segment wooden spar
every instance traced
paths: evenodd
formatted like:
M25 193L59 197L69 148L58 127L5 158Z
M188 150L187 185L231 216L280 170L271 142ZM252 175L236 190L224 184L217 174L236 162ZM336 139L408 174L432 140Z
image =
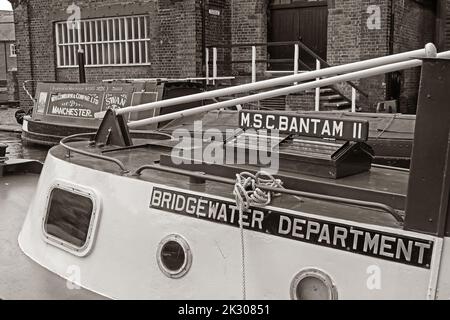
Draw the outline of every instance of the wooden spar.
M320 87L328 86L336 83L350 81L374 76L405 69L417 67L422 65L422 60L414 59L414 60L381 66L374 68L355 72L301 84L274 90L230 100L190 109L151 118L134 121L128 123L129 128L135 128L146 125L193 115L217 109L235 106L235 105L248 103L273 97L286 95ZM440 58L450 58L450 50L436 55Z
M160 101L124 108L116 110L116 114L125 114L161 108L213 98L223 96L231 95L255 90L259 90L282 85L289 85L293 83L305 81L318 78L331 76L348 73L390 64L406 61L413 58L432 57L436 56L436 48L431 42L422 49L397 54L393 55L356 62L339 66L331 67L320 70L271 79L243 85L220 89L187 96Z

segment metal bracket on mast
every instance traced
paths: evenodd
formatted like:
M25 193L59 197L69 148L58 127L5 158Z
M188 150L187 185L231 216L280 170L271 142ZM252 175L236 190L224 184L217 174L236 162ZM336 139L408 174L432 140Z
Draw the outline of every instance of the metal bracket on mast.
M116 114L112 109L107 110L102 122L99 127L95 136L95 144L98 146L102 146L109 145L125 147L131 146L133 145L131 135L130 135L127 123L123 115Z

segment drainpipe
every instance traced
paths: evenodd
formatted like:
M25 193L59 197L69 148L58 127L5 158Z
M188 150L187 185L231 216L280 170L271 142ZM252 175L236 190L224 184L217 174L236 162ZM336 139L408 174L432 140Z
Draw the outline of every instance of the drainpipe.
M394 44L395 22L394 1L395 0L390 0L390 27L388 33L388 54L391 55L394 53ZM386 95L384 99L389 100L393 98L392 93L393 79L393 75L394 74L390 73L386 75Z
M206 0L201 0L201 16L202 22L201 20L202 26L202 70L203 74L206 70L206 66L205 64L206 58L206 4ZM205 80L204 87L206 91L207 85L206 87L206 82Z
M27 18L28 29L29 43L29 49L30 69L31 80L34 80L34 72L33 65L34 67L33 54L33 47L31 30L30 5L28 1L26 2ZM32 87L32 95L34 98L35 94L35 89L33 85ZM34 81L30 81L31 84Z

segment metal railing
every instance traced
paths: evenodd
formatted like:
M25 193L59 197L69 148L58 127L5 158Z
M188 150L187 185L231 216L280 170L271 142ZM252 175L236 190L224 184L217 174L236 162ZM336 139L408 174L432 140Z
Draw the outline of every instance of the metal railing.
M302 191L289 189L279 188L257 184L255 187L265 191L276 193L286 194L295 196L324 201L340 203L346 205L352 205L364 207L382 211L390 214L397 222L401 223L405 222L403 216L390 206L381 203L340 197ZM234 179L208 174L201 172L195 172L183 169L174 168L152 163L151 165L144 165L138 168L132 175L135 176L140 176L144 170L153 170L185 176L201 180L207 180L230 185L234 185L237 181Z
M203 110L211 110L235 106L242 103L248 103L301 91L342 82L356 80L399 70L421 66L422 61L416 58L432 57L436 57L436 46L430 43L422 49L366 60L328 68L271 79L235 86L164 100L124 108L115 110L116 114L126 114L136 112L145 111L220 97L266 89L286 85L291 85L288 87L274 90L222 102L217 104L199 107L193 109L142 120L130 122L128 127L139 127L147 122L156 123L162 121L176 119L179 115L183 116L195 112L203 112ZM294 85L297 83L324 77L331 77L324 79L318 80L298 85ZM445 58L446 57L450 58L450 51L437 55L439 57Z
M67 157L69 158L71 157L70 152L79 154L97 159L116 164L120 168L122 175L129 172L123 163L119 160L115 158L110 157L87 151L68 145L69 142L73 142L83 140L87 140L84 138L94 138L96 134L95 132L93 133L85 133L72 135L64 138L60 141L60 145L68 151ZM88 140L92 142L92 139Z
M314 69L303 61L300 55L300 48L315 61L315 70L319 70L324 67L331 67L328 63L303 42L299 39L298 41L272 42L223 45L210 46L206 47L205 62L206 84L215 84L215 81L222 78L218 76L218 49L251 48L251 60L230 60L232 66L236 64L251 64L251 83L256 82L257 70L257 63L263 63L269 64L276 63L293 63L293 69L292 71L294 75L300 73L299 65L303 65L304 71L311 71ZM294 55L292 59L275 59L271 58L263 59L257 59L257 47L265 47L268 49L272 47L281 47L283 46L294 46ZM368 94L355 84L350 81L346 83L352 87L352 95L350 99L340 90L335 86L330 87L333 91L351 104L351 111L356 113L356 101L357 93L367 98ZM320 111L320 88L315 88L315 111ZM211 79L210 75L210 50L212 50L212 68L213 72ZM267 72L276 72L273 70L269 71L266 65Z
M218 49L227 49L231 50L235 48L246 48L251 49L251 60L245 59L235 60L231 59L231 65L240 64L246 64L251 63L251 75L252 83L256 82L257 68L257 63L288 63L293 62L293 74L297 74L299 71L299 64L305 65L299 58L300 41L287 41L283 42L252 43L241 44L221 45L208 46L206 47L205 58L206 73L207 85L211 82L215 85L215 80L218 79ZM270 48L271 47L281 47L284 46L294 46L294 55L292 59L273 59L269 58L263 59L257 59L257 48L262 47ZM211 61L212 63L212 77L210 77L210 71L209 66ZM212 62L210 56L210 51L212 51Z
M341 92L338 88L334 86L329 87L346 100L351 103L351 111L356 113L356 98L358 93L362 95L367 98L368 94L361 89L361 88L351 81L345 82L352 88L352 92L351 99L347 98L345 94ZM316 69L320 69L323 65L328 68L332 66L328 64L328 62L323 59L304 43L299 39L299 44L304 51L316 60ZM320 88L316 88L316 92L315 111L319 111L320 105Z
M143 119L129 122L128 127L134 128L164 121L176 119L222 108L226 108L280 96L283 96L312 89L329 86L338 83L366 78L395 71L422 66L422 59L411 59L418 56L421 57L427 57L450 58L450 51L437 54L434 44L428 44L424 49L353 63L345 65L327 68L300 74L271 79L254 83L205 92L193 95L134 106L116 110L116 114L123 114L160 108L217 97L267 88L282 84L294 83L324 77L323 79L312 81L242 97L185 110L171 113L151 118Z

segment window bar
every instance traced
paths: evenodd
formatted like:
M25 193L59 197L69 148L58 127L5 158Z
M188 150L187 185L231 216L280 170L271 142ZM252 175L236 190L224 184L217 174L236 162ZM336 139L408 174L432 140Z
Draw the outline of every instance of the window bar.
M67 31L69 33L69 37L68 37L70 45L69 44L69 48L70 60L71 60L70 64L72 67L75 63L73 53L73 44L75 41L75 32L73 28L72 29L68 28Z
M108 42L107 45L108 57L108 61L107 63L108 65L111 64L111 53L109 40L110 38L110 20L108 19L109 20L105 20L107 25L107 38L106 38Z
M148 47L149 43L147 39L148 39L148 18L146 15L144 18L144 25L145 29L144 33L145 39L146 39L144 43L145 43L145 63L148 63L149 61L149 52Z
M126 62L128 65L129 61L129 43L128 26L129 18L125 18L125 37L126 42L125 43L125 56Z
M79 22L78 25L71 26L64 22L56 23L55 35L57 46L56 58L58 67L66 67L78 65L78 52L81 48L85 53L86 65L129 65L149 64L150 58L149 54L150 48L148 23L150 18L142 14L141 16L136 16L93 19Z
M75 20L73 23L73 34L74 42L75 54L76 56L79 42L79 34L78 30L77 23Z
M73 48L74 56L74 65L77 66L78 64L78 57L79 39L78 37L79 33L77 27L77 25L75 21L74 24L73 32L74 42Z
M81 21L77 21L77 29L78 33L77 31L78 37L78 50L81 50L82 48L82 23Z
M66 24L67 37L67 41L68 45L67 44L68 61L68 66L72 66L72 54L71 43L70 34L70 30L68 26L68 24Z
M90 42L91 42L90 49L90 53L91 57L90 59L92 66L94 63L94 45L91 43L95 42L93 40L93 30L92 21L89 22L89 26Z
M119 63L122 64L123 62L123 55L122 51L123 45L121 39L122 41L122 18L119 18L118 20L119 38L119 42L118 47L119 45Z
M64 25L65 24L61 24L61 31L62 39L63 47L62 45L63 57L63 66L66 66L67 61L66 54L66 46L64 45L66 41L66 35Z
M90 58L88 54L88 46L87 41L88 43L87 36L88 23L87 21L83 21L84 45L85 60L85 64L88 65L90 64Z
M114 56L113 60L113 64L116 64L117 62L116 38L116 19L114 19L112 20L113 32L113 56Z
M57 52L57 66L60 67L61 65L61 52L62 48L61 47L60 30L60 24L56 24L56 34Z
M138 41L139 55L139 59L138 63L142 63L142 41ZM142 18L138 17L138 38L141 39L142 39L141 26L141 19Z
M78 63L77 62L77 44L76 46L77 40L77 30L75 26L77 25L73 24L72 27L73 44L72 48L73 60L73 64L75 67Z
M101 41L101 37L99 37L99 30L98 23L101 21L97 20L95 22L95 26L96 44L96 63L99 64L103 64L100 61L100 46L99 41Z
M132 55L132 59L131 63L135 63L135 55L136 57L135 48L136 44L133 40L132 45L132 50L133 54ZM135 23L134 23L136 18L134 17L132 17L132 38L134 41L135 37Z
M101 20L100 27L101 25L101 38L103 41L106 40L104 31L105 27L104 29L105 20ZM102 64L106 64L105 51L105 45L102 41L101 48L102 46Z

